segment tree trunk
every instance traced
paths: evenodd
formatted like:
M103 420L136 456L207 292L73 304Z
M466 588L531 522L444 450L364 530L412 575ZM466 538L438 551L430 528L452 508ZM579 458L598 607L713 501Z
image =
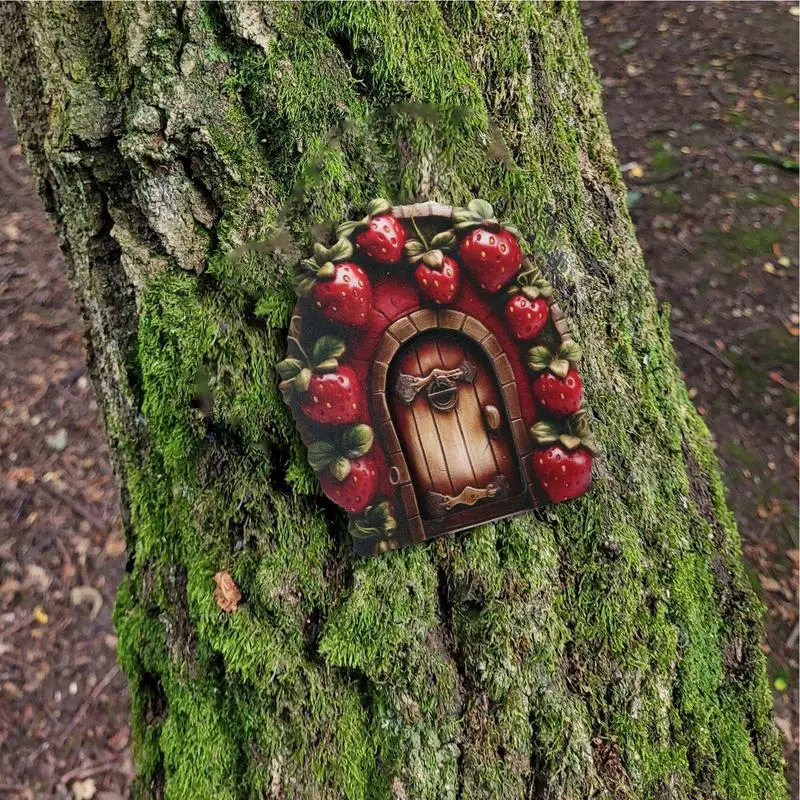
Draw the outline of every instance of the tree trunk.
M706 427L694 411L675 364L666 311L658 309L637 245L575 4L131 4L5 4L0 9L1 65L24 150L58 232L86 325L88 355L120 480L129 559L116 610L120 659L130 682L140 797L408 798L782 798L785 787L759 635L761 610L740 564L740 546ZM594 434L603 450L588 497L365 561L350 555L344 515L322 499L280 394L273 366L284 355L294 263L335 220L355 218L376 195L407 203L423 198L459 205L483 196L517 227L536 236L535 249L572 254L548 275L585 353L582 370ZM243 594L237 611L223 614L215 599L215 573L227 570ZM278 225L286 232L272 249L231 260L227 254L247 241L268 238Z

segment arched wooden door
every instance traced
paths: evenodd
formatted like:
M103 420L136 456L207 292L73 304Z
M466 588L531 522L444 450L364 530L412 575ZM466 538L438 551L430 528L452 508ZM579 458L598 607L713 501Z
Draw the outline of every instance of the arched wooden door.
M427 529L444 530L474 524L507 514L524 493L525 487L502 393L490 361L479 345L461 333L443 330L433 330L413 338L401 347L392 361L386 388L393 421L411 476L420 513Z

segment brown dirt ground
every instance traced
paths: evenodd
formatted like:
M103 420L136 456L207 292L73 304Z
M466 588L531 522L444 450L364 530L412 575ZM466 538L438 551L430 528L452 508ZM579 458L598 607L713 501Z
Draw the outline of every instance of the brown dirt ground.
M604 83L607 114L630 190L631 209L659 298L671 303L676 347L693 399L715 434L751 577L766 606L766 643L778 723L784 734L793 797L797 798L798 556L797 456L798 216L797 211L798 25L787 4L591 3L583 8L594 60ZM115 488L98 411L86 373L79 321L57 246L28 177L5 106L0 111L0 497L0 549L0 796L31 798L78 796L95 788L97 800L113 800L124 794L132 773L124 680L115 667L111 606L124 566Z

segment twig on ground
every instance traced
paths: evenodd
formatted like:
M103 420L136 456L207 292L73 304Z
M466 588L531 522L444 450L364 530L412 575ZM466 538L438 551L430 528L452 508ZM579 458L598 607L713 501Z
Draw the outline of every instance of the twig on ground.
M690 343L703 350L718 360L729 369L734 370L735 368L732 362L714 348L686 332L676 329L672 330L673 335Z
M108 771L119 771L127 774L130 771L120 762L124 757L124 753L122 756L118 755L100 762L82 767L75 768L63 774L60 778L60 782L65 785L74 780L86 778L95 775Z
M72 732L83 719L92 703L98 698L120 671L119 666L115 665L95 687L86 701L81 706L78 710L70 723L61 735L58 744L59 747L63 747Z
M76 514L87 521L98 531L102 533L107 534L111 526L110 524L98 518L85 508L76 500L69 496L64 494L51 484L41 480L36 482L36 486L55 499L60 501L66 505Z
M0 640L8 636L10 636L28 626L32 622L34 618L33 614L28 614L23 619L6 629L0 631Z

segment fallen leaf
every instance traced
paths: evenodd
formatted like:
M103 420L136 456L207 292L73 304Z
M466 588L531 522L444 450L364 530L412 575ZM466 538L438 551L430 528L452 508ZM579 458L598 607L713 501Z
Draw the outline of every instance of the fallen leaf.
M786 738L788 742L793 743L793 736L794 732L791 720L781 717L776 716L775 719L776 724Z
M216 586L214 597L218 605L223 611L228 613L236 611L241 600L242 596L240 590L227 571L219 571L214 576Z
M777 371L773 370L768 373L768 377L775 383L791 391L796 391L796 386L788 381Z
M90 618L95 619L101 610L104 603L101 593L94 587L84 585L75 587L70 590L70 600L73 606L77 606L87 602L91 603L92 607L90 613Z
M49 448L57 452L62 452L67 447L68 441L68 434L65 428L60 428L52 434L45 436L45 442Z
M781 676L777 676L774 681L774 685L775 689L781 692L785 691L788 686L786 679Z
M112 735L108 741L108 745L112 750L117 751L124 749L128 745L130 737L128 727L122 727L113 735Z
M760 586L765 590L771 592L777 592L781 591L781 587L780 583L776 580L768 576L759 576Z
M37 605L33 610L33 614L34 618L38 623L42 625L46 625L49 619L48 615L41 606Z
M95 782L92 778L87 778L83 780L78 780L73 783L72 788L73 797L77 800L92 800L97 792L97 788Z
M630 176L636 178L640 178L644 176L644 170L638 163L630 169Z
M26 572L26 577L24 582L25 588L35 587L41 592L45 592L50 586L52 579L45 569L36 564L29 564L25 566Z
M125 553L126 546L124 541L121 537L114 535L108 539L104 547L104 554L110 557L117 557Z

